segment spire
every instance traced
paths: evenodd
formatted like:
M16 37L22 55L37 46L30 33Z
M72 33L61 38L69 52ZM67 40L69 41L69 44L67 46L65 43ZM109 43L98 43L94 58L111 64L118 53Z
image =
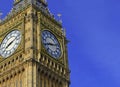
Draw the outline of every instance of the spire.
M47 0L14 0L14 6L21 2L26 2L27 3L32 2L30 3L35 2L36 2L36 1L41 3L45 6L47 6Z

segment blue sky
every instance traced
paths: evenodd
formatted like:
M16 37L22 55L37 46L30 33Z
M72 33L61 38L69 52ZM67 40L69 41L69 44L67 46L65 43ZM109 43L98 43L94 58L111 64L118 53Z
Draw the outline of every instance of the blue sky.
M70 87L120 87L120 1L118 0L48 0L49 7L51 12L55 15L59 13L63 14L62 15L63 27L66 27L67 37L70 41L68 45L69 53L69 64L71 71L71 83ZM0 10L4 13L3 17L9 12L12 7L12 1L14 0L9 0L8 2L5 0L0 0Z

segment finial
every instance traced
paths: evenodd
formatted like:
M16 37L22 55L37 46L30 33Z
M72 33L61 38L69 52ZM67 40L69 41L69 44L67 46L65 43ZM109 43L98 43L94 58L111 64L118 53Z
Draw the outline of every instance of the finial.
M57 14L59 22L62 23L62 19L61 18L62 14L58 13L60 14Z
M3 13L1 11L0 13L0 23L2 21L2 17Z
M65 28L62 28L63 35L66 36L66 32Z
M59 17L59 19L62 15L60 13L56 15Z

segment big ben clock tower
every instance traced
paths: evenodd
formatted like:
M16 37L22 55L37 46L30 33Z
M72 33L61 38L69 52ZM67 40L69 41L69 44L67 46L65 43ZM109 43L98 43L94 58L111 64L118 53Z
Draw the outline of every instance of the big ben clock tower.
M5 19L0 22L0 87L69 87L70 81L69 75L70 73L68 65L67 46L67 40L65 35L63 31L61 23L57 21L54 17L49 11L48 9L46 0L14 0L13 8L12 9L9 14L5 17Z

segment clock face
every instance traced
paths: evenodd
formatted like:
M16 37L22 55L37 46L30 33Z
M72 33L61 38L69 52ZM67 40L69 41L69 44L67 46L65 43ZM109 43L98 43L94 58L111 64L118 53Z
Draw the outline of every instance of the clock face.
M21 39L21 32L17 30L13 30L15 31L12 31L5 37L0 46L0 55L5 58L6 58L13 54L17 48L20 43Z
M42 42L47 51L51 56L55 58L59 58L61 55L61 48L59 43L56 37L50 32L46 30L45 29L42 33Z

